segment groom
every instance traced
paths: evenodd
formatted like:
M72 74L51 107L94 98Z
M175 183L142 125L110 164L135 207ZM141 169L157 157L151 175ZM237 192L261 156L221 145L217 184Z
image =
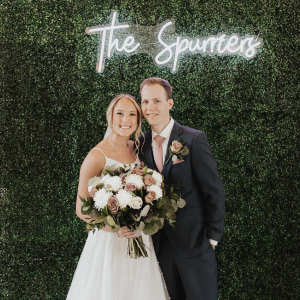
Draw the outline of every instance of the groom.
M214 300L218 299L217 280L217 265L214 250L215 246L221 239L224 225L225 205L225 194L224 187L219 177L217 165L206 136L203 132L183 126L170 117L170 110L173 106L172 93L172 88L168 81L153 77L144 80L140 87L142 112L145 118L151 126L151 130L140 139L140 159L150 168L155 169L163 174L165 182L180 187L178 191L186 202L186 206L178 210L174 229L166 222L163 229L153 236L153 241L157 257L161 267L171 300ZM175 157L167 162L169 151L173 141L177 141L184 144L190 151L180 160ZM181 144L173 143L173 153L175 154Z

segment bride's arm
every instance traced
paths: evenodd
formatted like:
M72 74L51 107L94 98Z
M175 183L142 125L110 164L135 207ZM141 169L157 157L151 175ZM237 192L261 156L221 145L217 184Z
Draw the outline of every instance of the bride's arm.
M88 183L89 179L90 179L101 174L101 172L105 165L105 159L103 155L99 150L99 152L91 151L87 156L83 162L80 171L78 188L76 204L76 213L78 217L87 223L91 220L86 218L92 218L88 215L84 215L81 213L81 209L82 203L79 197L79 196L83 197L89 195L88 188Z

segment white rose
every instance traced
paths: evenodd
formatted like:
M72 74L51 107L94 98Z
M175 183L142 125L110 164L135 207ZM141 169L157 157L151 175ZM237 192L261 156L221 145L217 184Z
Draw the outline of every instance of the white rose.
M94 207L99 210L104 208L108 201L111 196L113 195L112 192L107 192L103 189L101 189L95 193L94 200L95 202Z
M158 186L156 185L154 185L149 187L148 186L147 191L151 191L155 192L156 196L156 200L162 197L163 193L162 194L162 189Z
M140 209L142 207L143 201L140 197L133 197L131 200L130 204L129 204L131 208L136 209Z

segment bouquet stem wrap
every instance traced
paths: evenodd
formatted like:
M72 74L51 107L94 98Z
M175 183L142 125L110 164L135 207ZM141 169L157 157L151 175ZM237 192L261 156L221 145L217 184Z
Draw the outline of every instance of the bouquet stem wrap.
M148 253L147 252L146 247L143 241L142 236L138 236L140 237L132 238L128 238L128 254L130 257L135 259L141 257L148 257Z

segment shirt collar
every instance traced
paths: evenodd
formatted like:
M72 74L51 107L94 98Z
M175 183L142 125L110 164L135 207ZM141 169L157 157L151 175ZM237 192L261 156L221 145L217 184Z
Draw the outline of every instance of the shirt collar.
M169 123L168 124L159 135L160 136L164 137L167 140L169 140L174 124L174 120L171 116L171 119ZM158 135L157 133L152 130L152 141L156 135Z

